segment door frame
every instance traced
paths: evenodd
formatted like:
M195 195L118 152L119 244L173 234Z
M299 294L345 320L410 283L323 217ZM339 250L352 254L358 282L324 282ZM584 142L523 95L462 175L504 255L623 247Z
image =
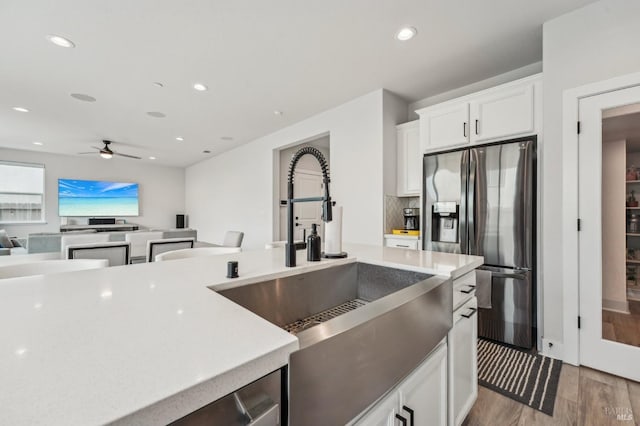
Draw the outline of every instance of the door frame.
M563 265L562 272L563 294L563 361L575 365L580 365L580 347L578 323L579 309L579 237L577 227L577 221L579 217L578 202L579 181L578 176L579 164L578 151L579 137L577 126L579 119L579 104L582 99L624 89L640 86L640 72L625 75L563 91L562 149L563 155L563 162L562 243L562 253Z

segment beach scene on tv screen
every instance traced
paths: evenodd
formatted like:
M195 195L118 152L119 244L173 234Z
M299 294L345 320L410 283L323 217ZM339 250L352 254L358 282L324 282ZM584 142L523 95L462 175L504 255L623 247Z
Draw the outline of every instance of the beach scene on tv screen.
M138 216L138 183L129 183L64 179L58 179L59 211L59 216Z

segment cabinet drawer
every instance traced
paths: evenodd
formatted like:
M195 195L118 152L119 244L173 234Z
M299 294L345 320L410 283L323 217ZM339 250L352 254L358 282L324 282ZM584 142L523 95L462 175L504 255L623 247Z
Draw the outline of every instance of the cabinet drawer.
M476 274L475 270L474 270L458 278L453 281L453 307L454 311L475 296L476 278Z
M409 249L418 250L418 240L409 239L391 238L385 238L385 246L388 247L404 248Z

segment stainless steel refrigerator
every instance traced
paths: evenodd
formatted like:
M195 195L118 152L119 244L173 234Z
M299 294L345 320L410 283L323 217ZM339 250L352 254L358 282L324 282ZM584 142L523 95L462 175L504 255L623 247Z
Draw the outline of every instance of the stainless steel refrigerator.
M536 137L531 137L494 144L424 156L423 231L423 249L428 250L484 256L485 265L481 269L491 271L491 304L479 309L479 336L526 348L534 347L536 336L535 258L536 164Z

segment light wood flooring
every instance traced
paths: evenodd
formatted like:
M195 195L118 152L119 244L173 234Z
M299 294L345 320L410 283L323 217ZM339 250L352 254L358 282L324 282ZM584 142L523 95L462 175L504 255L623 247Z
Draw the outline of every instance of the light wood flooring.
M554 425L603 426L611 425L622 426L640 424L640 383L631 381L584 367L575 367L564 363L562 368L555 405L554 416L552 417L483 387L479 386L478 398L463 425L465 426ZM615 414L622 414L623 418L617 419Z
M603 339L610 340L640 347L640 302L636 301L629 301L630 314L626 314L603 310L602 313L602 327Z

